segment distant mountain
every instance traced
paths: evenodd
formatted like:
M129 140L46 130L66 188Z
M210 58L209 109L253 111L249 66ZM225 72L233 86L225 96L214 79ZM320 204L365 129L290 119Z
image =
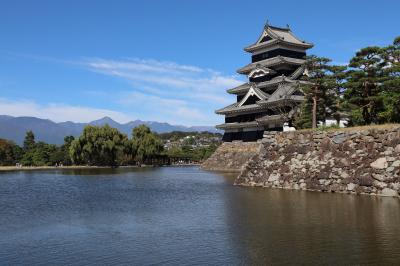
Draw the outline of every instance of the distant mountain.
M62 144L64 140L64 137L68 135L79 136L85 126L89 124L99 126L107 124L118 129L122 132L130 135L133 128L141 124L144 124L150 127L153 132L162 133L174 131L182 131L186 132L197 131L206 131L215 133L220 131L211 126L196 126L188 127L180 125L172 125L167 123L148 121L135 120L124 124L120 124L109 117L105 117L88 123L77 123L69 121L57 123L47 119L42 119L34 117L15 117L4 115L0 115L0 138L12 140L19 144L22 144L26 131L31 130L34 132L37 141L42 141L54 144Z

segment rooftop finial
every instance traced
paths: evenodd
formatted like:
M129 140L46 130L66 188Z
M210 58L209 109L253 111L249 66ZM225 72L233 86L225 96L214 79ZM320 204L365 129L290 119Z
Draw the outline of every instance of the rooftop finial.
M265 28L269 27L269 20L267 19L266 21Z
M289 24L286 24L286 26L289 30L290 28Z

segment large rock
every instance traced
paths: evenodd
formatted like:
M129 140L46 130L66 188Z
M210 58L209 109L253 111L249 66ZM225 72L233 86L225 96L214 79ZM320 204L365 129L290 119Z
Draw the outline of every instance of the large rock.
M345 140L346 142L346 137L344 133L343 133L341 134L340 134L332 138L332 141L337 144L340 144L344 142Z
M350 191L354 191L356 187L356 184L352 183L349 183L347 186L347 190Z
M396 160L398 161L394 161L392 164L392 167L399 167L400 165L400 160Z
M400 144L398 144L395 148L395 152L400 153Z
M280 174L271 174L268 179L268 182L273 182L279 180L280 176Z
M384 196L395 197L399 196L398 192L392 189L388 188L384 188L381 192L380 195Z
M377 180L379 181L383 181L387 179L387 177L383 174L374 174L376 173L372 174L372 177Z
M371 167L375 169L384 169L388 167L388 163L385 157L382 157L377 159L369 165L371 166Z

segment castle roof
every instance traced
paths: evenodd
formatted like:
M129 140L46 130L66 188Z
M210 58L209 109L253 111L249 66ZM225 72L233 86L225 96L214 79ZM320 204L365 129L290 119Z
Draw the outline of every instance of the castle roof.
M291 30L288 26L284 28L272 26L267 23L264 28L262 33L258 39L257 42L243 49L248 52L253 52L263 48L275 45L280 43L288 45L302 48L307 49L313 47L313 44L305 42L296 36Z
M264 109L265 107L270 108L281 104L286 105L291 103L289 102L300 102L304 100L304 96L302 93L298 94L295 94L298 90L297 86L292 83L304 83L301 81L296 81L283 78L284 82L280 82L278 87L271 95L266 93L262 91L253 84L249 85L250 87L247 92L245 96L241 101L227 106L223 108L215 111L218 114L227 114L232 113L254 111ZM244 105L247 99L251 95L256 95L260 99L254 104Z
M215 111L216 114L225 114L241 112L257 111L258 110L264 109L266 108L261 106L257 104L244 105L240 106L239 107L239 103L235 103Z
M259 125L257 121L253 121L249 122L243 122L239 123L237 122L227 123L221 124L216 126L216 128L221 129L225 129L223 130L230 129L244 128L253 127L258 127L258 125Z
M289 77L283 76L279 76L275 77L272 79L267 81L256 83L250 83L250 82L242 84L234 88L228 89L227 92L231 94L243 94L247 92L250 88L251 86L255 86L257 88L263 88L271 86L275 86L281 83L293 83L298 82L302 84L304 84L308 83L307 81L297 80L296 79L304 72L304 68L305 67L301 66Z
M270 67L278 65L286 64L297 65L301 65L305 63L305 59L294 58L290 57L280 56L280 55L275 57L262 60L257 62L251 63L237 70L238 74L247 74L251 72L253 70L260 67Z

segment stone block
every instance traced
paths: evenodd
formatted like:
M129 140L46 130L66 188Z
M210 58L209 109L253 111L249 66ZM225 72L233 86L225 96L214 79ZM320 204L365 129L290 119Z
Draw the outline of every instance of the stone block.
M393 197L397 197L399 196L398 192L392 189L388 188L385 188L381 191L380 195L384 196Z
M400 160L396 160L398 161L394 161L391 166L394 167L400 167Z
M400 153L400 144L398 144L395 148L395 152L398 153Z
M388 163L385 157L382 157L377 159L369 165L371 166L371 167L375 169L384 169L388 167Z
M349 191L354 191L357 185L353 183L350 183L348 184L346 189Z

